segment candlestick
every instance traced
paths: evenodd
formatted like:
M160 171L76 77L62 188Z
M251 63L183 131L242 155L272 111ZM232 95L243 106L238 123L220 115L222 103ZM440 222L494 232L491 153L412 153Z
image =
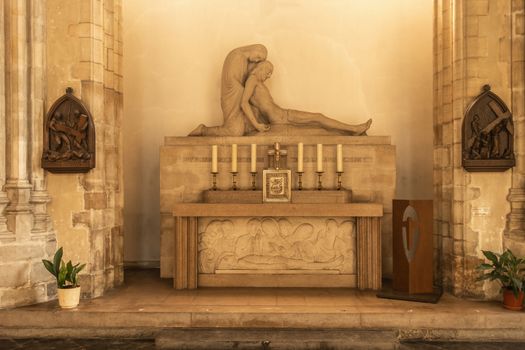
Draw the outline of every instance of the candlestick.
M232 144L231 147L231 172L233 173L237 173L237 144Z
M302 190L303 189L302 186L302 178L303 172L301 171L297 171L298 179L298 190Z
M341 180L342 174L344 172L340 171L342 172L337 171L337 182L338 182L337 186L337 190L341 190L342 188L342 182Z
M297 173L301 173L301 175L304 171L304 165L303 161L304 155L304 151L303 147L304 147L302 142L299 142L297 148L297 159L298 157L297 164Z
M232 176L232 190L235 191L237 190L237 186L236 181L237 172L233 172L233 171L231 172Z
M216 145L212 145L212 168L211 172L214 173L218 173L218 146Z
M337 147L337 168L336 166L338 174L343 172L343 151L342 144L338 144Z
M317 144L317 172L323 172L323 145L321 144Z
M251 173L252 179L252 191L255 191L256 189L256 177L257 173L256 171L252 171Z
M218 172L213 172L212 170L212 188L210 188L214 191L218 190L217 189L217 176Z
M257 168L257 145L255 144L251 144L251 171L249 172L253 173L257 171L256 166Z
M317 190L322 190L322 177L323 171L317 171L318 179L318 186Z

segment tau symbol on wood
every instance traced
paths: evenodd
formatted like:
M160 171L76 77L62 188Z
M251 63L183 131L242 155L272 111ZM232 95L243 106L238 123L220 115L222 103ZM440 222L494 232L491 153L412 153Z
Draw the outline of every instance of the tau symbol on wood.
M463 122L462 133L462 164L465 169L471 172L490 171L505 171L515 165L515 159L513 150L514 132L512 114L504 102L497 95L490 91L490 85L485 85L482 92L472 103L467 109Z
M49 171L59 173L69 173L86 172L95 167L95 130L92 117L82 101L77 98L73 95L73 89L68 87L65 94L54 103L47 114L44 129L44 141L42 159L42 167Z

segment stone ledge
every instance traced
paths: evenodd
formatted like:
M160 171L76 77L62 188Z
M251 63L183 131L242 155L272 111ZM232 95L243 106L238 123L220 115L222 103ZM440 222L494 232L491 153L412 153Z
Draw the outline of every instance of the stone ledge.
M286 145L295 145L301 141L307 145L309 140L315 140L315 143L320 143L328 145L342 144L347 145L391 145L391 136L313 136L309 135L285 136L261 135L263 136L220 137L204 137L200 136L184 137L166 136L164 140L164 146L189 146L193 145L200 146L211 145L215 144L220 145L230 145L233 143L241 145L248 145L254 143L260 145L272 145L275 141Z

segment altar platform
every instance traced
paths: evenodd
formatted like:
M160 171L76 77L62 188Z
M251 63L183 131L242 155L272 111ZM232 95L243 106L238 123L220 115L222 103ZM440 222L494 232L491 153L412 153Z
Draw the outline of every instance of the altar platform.
M212 339L219 339L221 334L231 329L241 336L251 331L264 333L269 337L289 331L303 339L310 337L325 338L324 342L336 341L337 337L377 341L384 340L395 342L402 340L452 340L483 341L506 340L525 341L525 313L506 311L499 302L484 302L464 300L445 294L437 305L376 298L374 292L343 288L203 288L192 290L174 290L170 280L159 278L159 270L127 270L125 285L109 292L105 296L90 300L82 300L78 308L71 310L60 310L56 301L14 309L0 311L0 338L13 337L68 337L79 338L102 337L124 337L156 339L158 343L170 344L170 340L182 340L190 332L196 340L215 334Z

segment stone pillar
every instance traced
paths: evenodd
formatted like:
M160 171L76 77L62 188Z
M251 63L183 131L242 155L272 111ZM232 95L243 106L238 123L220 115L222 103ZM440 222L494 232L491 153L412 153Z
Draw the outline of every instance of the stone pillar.
M10 233L1 232L0 249L0 308L29 304L46 301L56 295L56 285L52 277L43 266L41 260L50 256L55 249L53 233L45 226L38 235L34 235L34 215L42 211L32 199L32 190L36 189L45 190L42 172L40 170L41 182L33 187L32 179L37 179L38 165L35 154L41 152L42 117L44 88L42 59L45 51L43 36L43 31L45 19L41 0L7 0L1 3L2 32L2 57L6 57L0 69L2 96L0 115L1 130L0 141L5 147L5 153L0 156L1 167L0 180L5 183L5 188L9 202L6 209L7 227ZM0 194L0 206L5 204ZM3 228L4 219L0 223L0 232Z
M512 57L511 55L512 69L511 83L512 93L512 100L510 105L510 109L513 113L514 120L516 165L512 172L512 187L509 192L509 199L511 206L511 211L508 217L508 224L507 231L505 236L506 240L505 245L509 247L519 254L525 255L525 140L525 41L525 1L513 1L511 11L511 34L510 38Z
M6 167L7 171L7 177L5 187L10 202L6 209L8 229L15 234L17 239L27 236L32 230L32 216L30 202L30 192L31 186L28 180L27 165L28 155L28 128L27 123L29 90L28 79L29 39L28 26L29 14L26 0L12 0L4 2L6 39L10 49L6 57L6 89L5 93L6 103L7 156L9 160Z
M41 158L43 146L43 131L44 119L46 112L44 108L45 92L45 30L46 6L45 2L32 0L30 3L30 19L32 24L30 28L29 39L31 44L30 51L31 62L29 67L30 77L30 95L29 112L31 117L30 130L31 139L30 160L31 182L33 186L30 202L33 206L34 221L32 233L35 237L40 236L45 236L51 229L51 220L47 212L47 203L51 201L46 189L44 171L41 166Z
M97 155L97 167L83 178L82 182L85 192L85 208L99 212L104 221L97 220L97 216L91 216L90 224L92 237L91 244L91 296L99 296L107 289L123 282L123 247L122 214L123 199L122 186L122 156L121 152L122 136L120 132L120 126L122 114L121 63L122 49L121 26L121 1L111 1L83 0L84 5L92 10L84 14L91 27L92 37L81 38L81 49L88 55L81 60L91 63L86 69L86 79L81 80L82 97L91 110L97 128L104 131L97 133L96 149ZM89 207L97 197L105 199L95 207Z
M461 134L463 118L466 108L482 90L483 85L490 84L494 92L507 102L511 101L513 89L509 83L513 67L511 63L510 24L513 0L435 0L434 73L434 149L435 239L438 279L437 283L456 295L480 297L492 297L495 291L491 284L475 283L477 274L475 268L483 259L481 250L501 251L505 224L503 219L510 209L506 196L500 189L511 186L511 172L499 173L468 173L461 167L462 155Z
M14 239L14 235L7 230L7 220L5 216L5 208L9 201L6 192L4 191L4 187L6 179L6 118L5 83L5 38L6 40L5 31L4 6L0 6L0 88L0 242L10 241Z

